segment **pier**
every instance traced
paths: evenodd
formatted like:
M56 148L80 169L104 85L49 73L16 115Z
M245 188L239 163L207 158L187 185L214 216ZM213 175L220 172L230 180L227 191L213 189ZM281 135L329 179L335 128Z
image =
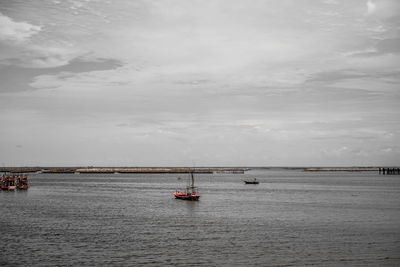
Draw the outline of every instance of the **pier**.
M396 167L387 168L383 167L381 168L379 168L379 174L386 175L400 175L400 168Z

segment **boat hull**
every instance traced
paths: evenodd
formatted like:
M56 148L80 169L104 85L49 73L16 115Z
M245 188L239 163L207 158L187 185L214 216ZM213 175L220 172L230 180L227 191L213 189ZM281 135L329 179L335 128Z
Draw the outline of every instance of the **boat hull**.
M17 187L19 190L28 190L30 186L28 185L21 185Z
M16 190L16 186L7 186L0 188L5 191L12 191Z
M176 199L187 200L192 200L196 201L199 200L200 196L201 195L193 194L189 194L177 192L173 193L173 195L174 195Z

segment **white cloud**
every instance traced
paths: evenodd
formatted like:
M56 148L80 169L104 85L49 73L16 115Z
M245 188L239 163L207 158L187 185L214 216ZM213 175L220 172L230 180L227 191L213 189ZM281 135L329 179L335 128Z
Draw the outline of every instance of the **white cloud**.
M24 63L22 64L26 67L39 68L49 68L61 66L66 65L73 59L84 53L72 47L67 44L61 45L47 45L41 46L37 45L29 47L28 50L31 54L26 54L26 58L22 58Z
M7 16L0 13L0 41L3 41L3 49L0 53L0 59L4 63L12 65L13 64L23 67L34 68L48 68L62 66L68 64L70 60L84 53L79 53L68 41L50 40L42 41L32 40L32 37L42 31L42 27L30 24L26 22L17 22Z
M336 5L339 3L335 0L326 0L322 2L326 3L324 4Z
M42 30L40 26L33 25L26 22L15 22L10 18L0 13L0 40L6 41L23 42L27 40L32 36L36 34Z
M376 9L376 4L374 3L370 0L368 0L367 4L366 2L367 8L367 14L369 15L374 13Z

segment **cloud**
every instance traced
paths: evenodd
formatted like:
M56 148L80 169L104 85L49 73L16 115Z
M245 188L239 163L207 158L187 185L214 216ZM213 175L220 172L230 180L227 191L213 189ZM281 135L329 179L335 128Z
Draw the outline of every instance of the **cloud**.
M66 42L44 42L40 44L37 44L33 42L27 43L20 43L16 45L7 44L3 46L5 51L0 51L0 64L7 66L15 66L23 68L53 68L68 65L73 60L82 57L87 53Z
M385 39L380 41L377 45L378 52L385 53L399 53L400 51L400 38L393 38L391 39Z
M388 38L386 39L382 39L369 46L362 50L349 52L345 55L352 57L360 57L371 58L384 55L398 55L400 52L400 38Z
M324 0L323 3L331 5L335 5L340 4L335 0Z
M40 26L33 25L26 22L15 22L10 18L0 13L0 40L5 41L13 41L18 43L26 41L32 36L36 34L42 30Z
M75 160L79 164L89 160L101 164L108 158L118 165L126 163L142 165L183 164L194 154L199 164L357 164L357 156L372 151L365 162L379 164L397 157L399 149L382 154L379 150L399 141L398 134L399 39L397 28L398 0L373 0L353 1L324 0L319 2L293 0L290 9L285 1L253 1L250 5L238 0L205 2L196 0L146 1L70 1L18 1L18 5L2 4L3 19L0 44L0 124L0 145L7 161L24 164L33 158L44 164L65 164ZM15 148L15 144L23 146L23 154ZM6 35L5 28L19 32ZM318 152L324 149L330 153L322 156Z
M348 69L344 70L333 70L325 72L314 73L307 81L310 82L316 81L323 82L329 82L347 79L357 79L361 78L368 77L368 75L359 71Z
M390 28L395 27L397 27L400 16L399 15L400 8L399 1L397 0L383 0L377 1L373 0L369 0L366 4L367 8L366 14L364 15L370 15L377 19L374 23L380 22L386 24L386 26Z
M74 59L81 55L82 52L73 47L68 46L68 44L61 44L56 46L45 45L41 46L38 45L27 48L27 51L31 52L30 54L26 53L23 54L23 57L21 57L22 64L21 65L25 67L38 68L50 68L62 66L67 65Z
M26 22L17 22L7 16L0 13L0 45L1 49L0 54L0 62L2 65L23 67L28 68L48 68L66 65L73 59L82 54L67 41L47 40L38 42L32 39L32 37L42 31L42 27L30 24Z
M9 92L17 92L35 89L30 84L39 80L43 80L45 76L51 78L53 86L50 86L48 82L44 85L37 88L41 88L58 87L59 84L67 78L77 73L85 73L102 70L114 69L122 66L121 62L111 59L97 59L85 58L81 58L73 59L66 65L48 68L33 68L21 67L17 64L11 65L0 65L0 79L2 82L2 86L0 86L0 93Z
M366 3L367 7L367 15L373 14L375 12L376 8L376 4L374 3L370 0Z

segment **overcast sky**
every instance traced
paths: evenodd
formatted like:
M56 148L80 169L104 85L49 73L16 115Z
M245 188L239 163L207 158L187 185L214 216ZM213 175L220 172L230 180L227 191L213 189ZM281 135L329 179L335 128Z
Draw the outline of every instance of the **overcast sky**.
M336 166L400 165L400 0L167 0L36 0L0 0L0 163L4 166L66 165L125 166Z

